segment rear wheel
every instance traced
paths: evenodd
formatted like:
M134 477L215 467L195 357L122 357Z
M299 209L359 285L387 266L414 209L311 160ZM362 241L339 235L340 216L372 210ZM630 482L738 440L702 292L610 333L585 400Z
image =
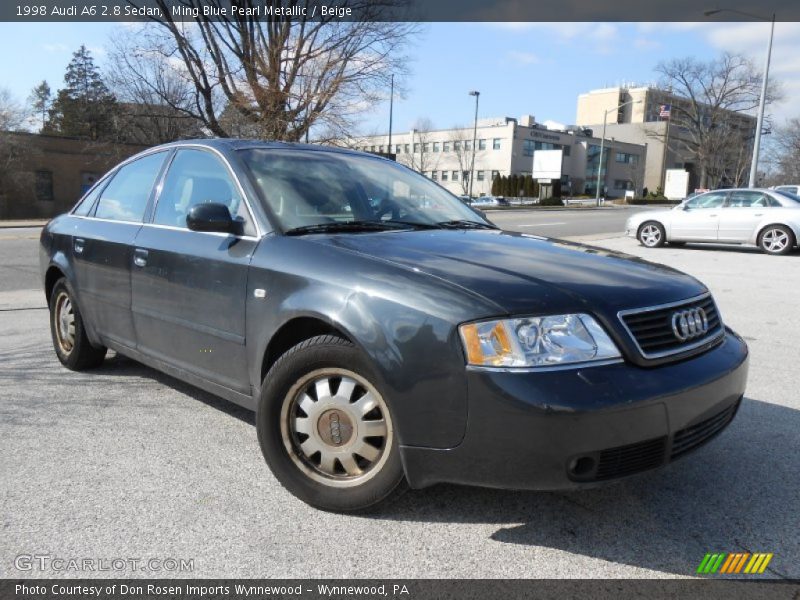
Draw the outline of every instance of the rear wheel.
M65 278L61 278L54 285L49 302L51 335L56 354L60 362L69 369L76 370L81 370L98 366L103 362L107 351L106 347L96 347L91 345L85 331L82 316Z
M327 335L309 339L292 348L277 361L264 380L257 418L257 429L263 454L275 477L295 496L318 509L344 512L369 509L397 495L406 489L393 418L384 394L379 390L368 362L351 343L337 336Z
M639 229L637 236L641 244L650 248L660 247L664 245L666 241L666 236L664 228L660 223L653 221L649 221L642 224Z
M781 255L790 253L795 244L795 238L793 233L788 227L781 225L770 225L763 230L759 237L759 246L766 253L774 255Z

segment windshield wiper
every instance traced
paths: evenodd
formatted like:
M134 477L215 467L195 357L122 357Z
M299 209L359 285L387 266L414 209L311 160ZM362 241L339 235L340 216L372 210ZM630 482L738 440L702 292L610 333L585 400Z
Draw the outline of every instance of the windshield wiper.
M306 225L287 230L284 235L299 235L319 233L353 232L366 231L382 231L403 228L408 226L390 221L357 221L337 221Z
M448 229L498 229L496 226L485 223L468 220L451 220L449 221L444 221L436 223L436 226Z

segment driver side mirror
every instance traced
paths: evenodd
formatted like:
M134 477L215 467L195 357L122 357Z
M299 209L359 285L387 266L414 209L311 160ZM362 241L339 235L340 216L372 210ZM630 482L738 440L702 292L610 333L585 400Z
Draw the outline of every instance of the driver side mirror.
M214 232L227 233L237 235L241 234L241 224L233 219L227 206L219 203L204 203L192 207L187 214L186 220L188 228L193 231L206 232Z

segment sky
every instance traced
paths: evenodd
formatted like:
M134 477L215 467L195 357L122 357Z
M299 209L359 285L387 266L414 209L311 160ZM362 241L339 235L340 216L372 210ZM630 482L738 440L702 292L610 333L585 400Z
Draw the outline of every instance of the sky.
M532 115L540 122L551 120L566 124L574 124L577 96L589 90L626 83L646 84L658 81L654 68L660 60L690 56L708 60L723 51L741 52L751 57L761 69L769 33L769 23L704 23L427 23L422 31L409 47L410 74L403 83L405 96L394 100L394 131L408 131L419 118L429 118L437 129L471 124L474 114L474 98L468 95L469 90L480 90L479 118ZM54 92L63 85L63 74L74 50L85 43L102 69L110 38L124 25L109 23L0 23L0 54L5 57L0 68L0 87L7 87L20 103L26 99L32 87L45 78ZM796 101L800 94L800 23L777 23L770 78L782 81L785 100L767 109L777 123L792 117L800 117L800 107ZM363 116L359 134L388 132L388 100Z

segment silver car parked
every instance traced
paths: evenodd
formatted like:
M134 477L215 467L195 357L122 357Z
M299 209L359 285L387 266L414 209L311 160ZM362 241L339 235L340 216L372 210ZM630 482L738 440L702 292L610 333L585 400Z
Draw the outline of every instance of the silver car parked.
M639 240L644 246L653 248L662 246L666 243L678 245L688 242L702 242L758 246L766 253L776 255L789 253L796 247L800 238L800 197L782 190L746 189L715 190L689 198L671 210L651 211L638 213L629 218L626 225L626 234Z

